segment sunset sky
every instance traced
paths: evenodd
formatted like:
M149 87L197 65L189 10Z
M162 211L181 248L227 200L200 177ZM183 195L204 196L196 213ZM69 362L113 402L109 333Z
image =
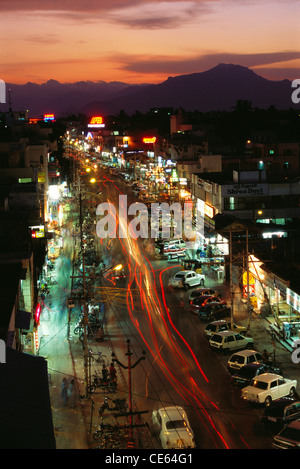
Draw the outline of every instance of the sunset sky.
M222 62L242 65L269 79L300 78L300 0L194 0L168 0L162 1L148 0L91 0L87 2L76 0L0 0L1 23L0 78L7 82L19 84L28 82L43 83L52 78L63 83L81 81L122 81L128 83L159 83L173 76L205 71Z

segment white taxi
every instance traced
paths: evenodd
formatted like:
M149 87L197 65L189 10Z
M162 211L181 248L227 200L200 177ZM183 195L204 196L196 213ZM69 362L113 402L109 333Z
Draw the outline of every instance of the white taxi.
M162 449L174 449L195 448L195 441L193 432L184 409L178 406L172 406L168 407L165 407L158 410L154 410L152 414L152 424L153 430L157 433L161 443Z
M272 401L287 396L292 397L296 395L297 380L293 380L284 378L280 375L275 374L271 373L265 373L254 377L250 385L242 389L241 395L243 399L260 404L271 405Z

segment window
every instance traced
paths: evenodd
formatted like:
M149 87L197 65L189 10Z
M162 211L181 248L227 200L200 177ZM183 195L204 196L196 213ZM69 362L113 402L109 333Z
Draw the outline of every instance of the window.
M291 169L290 163L288 162L284 162L283 165L283 170L287 170Z
M277 387L278 382L276 381L278 380L276 380L272 382L271 381L270 388L274 388Z

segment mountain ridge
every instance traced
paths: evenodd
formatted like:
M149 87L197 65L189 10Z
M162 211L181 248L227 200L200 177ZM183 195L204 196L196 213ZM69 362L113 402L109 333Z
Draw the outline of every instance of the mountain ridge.
M58 116L63 114L80 113L90 115L95 113L106 114L114 114L122 110L128 113L134 113L135 111L146 112L154 107L171 107L176 109L181 107L188 111L200 111L205 112L217 110L231 110L238 100L247 100L251 102L253 107L267 108L273 105L279 109L300 108L291 101L292 90L291 81L287 79L275 81L264 78L249 68L236 64L229 64L221 63L206 71L168 77L165 81L157 84L131 84L115 81L110 82L98 81L82 81L71 83L61 83L51 77L47 82L40 84L29 82L22 85L6 84L11 90L12 106L13 110L20 110L29 109L31 117L36 117L48 112L52 112ZM1 105L1 111L5 105Z

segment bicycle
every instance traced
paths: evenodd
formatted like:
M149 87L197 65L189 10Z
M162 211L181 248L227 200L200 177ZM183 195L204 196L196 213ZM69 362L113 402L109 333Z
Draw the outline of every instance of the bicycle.
M117 448L121 449L122 447L126 449L130 436L128 430L126 426L110 424L100 424L99 429L94 432L93 437L94 440L98 440L103 439L103 441L99 444L103 444L105 448L112 447L109 445L117 445Z
M97 388L98 389L101 389L112 393L116 392L117 387L117 383L114 381L109 381L111 380L101 378L97 372L93 375L93 382L89 385L88 389L89 393L95 392Z
M90 352L91 360L97 362L95 363L100 364L103 366L108 366L109 361L107 356L100 351L101 352L97 352L97 356L95 357L91 349Z
M113 399L108 398L106 397L102 405L99 409L99 415L101 418L103 414L106 409L111 411L113 412L118 411L116 412L125 413L127 410L128 406L124 397L124 399L120 398L112 400ZM111 407L108 402L109 399L114 403L114 407Z

